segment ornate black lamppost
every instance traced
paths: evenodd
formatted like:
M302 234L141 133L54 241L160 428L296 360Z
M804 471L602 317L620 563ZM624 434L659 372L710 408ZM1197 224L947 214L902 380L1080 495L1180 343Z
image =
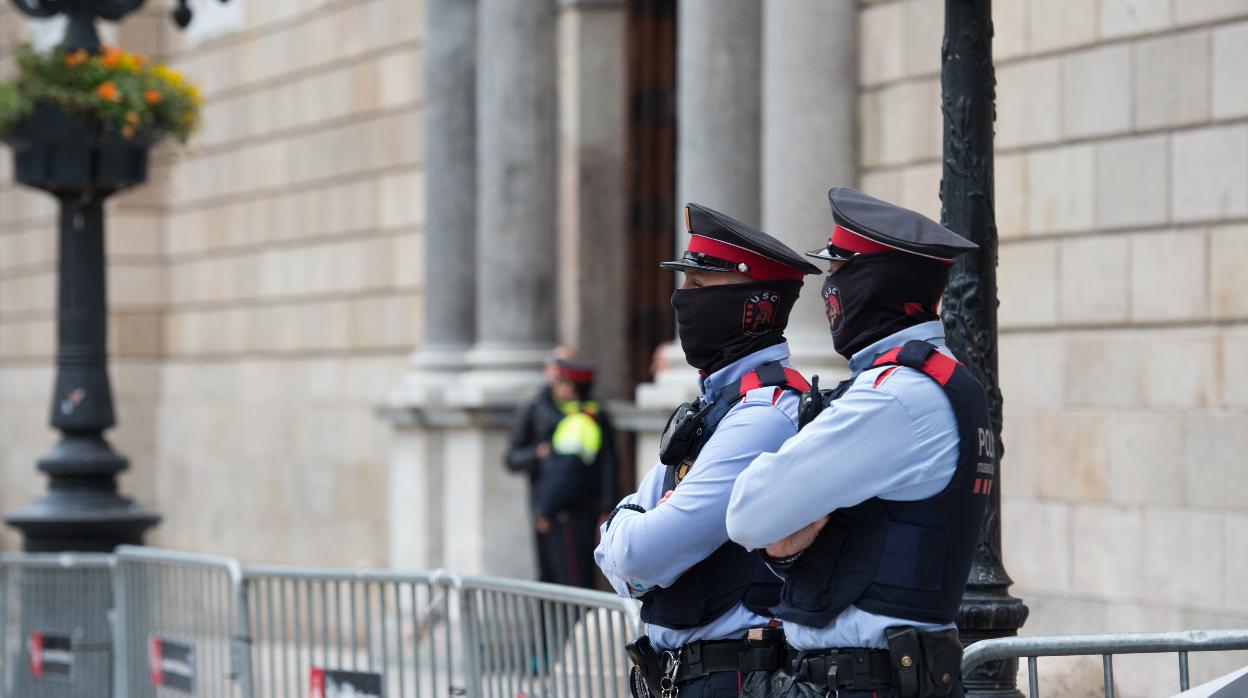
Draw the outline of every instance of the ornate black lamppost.
M61 441L37 465L50 478L47 494L5 520L23 533L26 551L110 551L119 544L137 544L160 517L119 494L115 477L129 466L126 458L113 450L102 434L115 424L112 395L107 370L107 315L103 204L110 195L146 181L149 142L140 135L133 138L89 129L57 108L42 104L30 120L7 138L14 149L16 181L52 193L60 202L56 376L50 423L63 434ZM100 44L94 21L98 18L116 21L141 7L145 0L11 0L18 9L30 16L45 18L60 14L69 17L63 48L97 52ZM184 28L192 16L185 0L180 1L172 16Z
M988 391L993 427L997 440L997 485L993 490L965 596L957 621L964 643L1015 634L1027 619L1028 607L1007 592L1012 582L1002 564L1000 525L1000 479L1002 400L998 379L996 274L998 243L994 214L993 163L993 133L995 86L992 52L991 0L945 0L945 37L942 46L943 171L941 187L942 223L980 245L977 252L959 257L943 300L946 333L951 349L976 375ZM968 694L979 696L1021 696L1016 687L1017 660L988 662L964 678Z

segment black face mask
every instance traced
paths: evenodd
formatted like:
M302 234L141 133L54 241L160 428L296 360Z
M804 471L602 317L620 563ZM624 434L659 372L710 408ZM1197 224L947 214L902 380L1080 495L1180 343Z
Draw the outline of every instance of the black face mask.
M708 374L758 350L784 341L783 333L791 310L800 292L801 280L728 284L676 290L672 296L678 327L678 334L688 363Z
M821 291L836 351L847 359L873 343L905 328L940 318L935 309L947 282L950 266L940 262L901 253L884 252L856 255L826 278Z

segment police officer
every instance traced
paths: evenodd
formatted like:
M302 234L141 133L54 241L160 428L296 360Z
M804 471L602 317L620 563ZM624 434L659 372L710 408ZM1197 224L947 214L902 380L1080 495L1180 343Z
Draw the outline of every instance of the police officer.
M536 528L545 547L542 556L549 562L552 582L594 589L593 554L596 524L614 503L616 467L613 429L606 412L591 396L595 375L594 367L587 363L557 358L555 376L551 384L551 396L562 416L553 429L545 453L540 459L531 495Z
M983 387L948 353L937 308L953 259L976 246L926 217L847 188L837 188L828 193L835 225L826 249L810 254L829 261L822 293L836 351L848 359L852 377L825 395L823 411L776 452L760 454L735 482L725 524L732 539L747 549L764 549L767 562L785 581L775 614L782 619L791 651L785 668L774 675L768 696L901 697L963 695L959 682L960 646L953 623L966 584L995 468L995 443Z
M616 456L614 446L614 432L608 415L597 404L587 401L594 377L592 367L578 363L574 351L566 347L556 347L545 366L546 384L532 400L517 410L503 462L510 471L529 475L532 522L535 534L540 581L592 587L592 554L594 525L613 506L617 497L615 487ZM578 489L580 498L575 508L559 508L564 502L552 497L552 493L565 491L570 482L559 482L559 475L570 473L560 466L568 461L552 451L552 442L556 429L566 417L565 404L578 411L586 404L595 412L595 421L601 429L601 446L592 466L601 486L595 491L592 483Z
M776 239L722 213L691 202L684 211L691 238L683 258L660 266L685 272L684 284L672 295L680 341L687 361L701 372L701 398L676 409L665 430L659 463L644 479L637 492L624 498L604 524L595 559L619 595L640 597L647 635L628 647L634 663L632 687L635 696L736 696L743 680L762 679L780 663L781 637L766 610L777 602L779 579L761 563L761 556L729 541L723 518L736 476L759 454L773 451L796 433L799 396L807 384L789 365L789 348L782 333L806 275L820 271Z

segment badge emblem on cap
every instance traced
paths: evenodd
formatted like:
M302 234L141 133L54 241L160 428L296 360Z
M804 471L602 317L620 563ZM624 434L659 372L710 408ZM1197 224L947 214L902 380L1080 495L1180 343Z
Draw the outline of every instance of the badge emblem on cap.
M823 290L822 294L824 299L825 307L825 311L831 332L835 336L842 330L844 316L842 309L839 288L833 285L827 285Z
M764 291L750 297L746 302L743 315L743 332L750 336L761 336L773 330L776 311L780 301L778 294L768 291Z

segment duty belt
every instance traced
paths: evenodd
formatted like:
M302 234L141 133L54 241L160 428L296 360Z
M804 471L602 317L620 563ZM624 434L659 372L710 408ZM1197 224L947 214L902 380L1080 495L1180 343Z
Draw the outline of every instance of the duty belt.
M791 652L787 663L788 673L795 678L826 688L834 696L836 690L867 691L891 686L892 680L892 670L888 651L862 648L849 648L814 651Z
M678 654L679 663L673 679L676 685L716 673L728 671L746 673L756 671L774 671L785 665L785 645L780 640L768 646L754 645L745 640L695 641L681 648Z

